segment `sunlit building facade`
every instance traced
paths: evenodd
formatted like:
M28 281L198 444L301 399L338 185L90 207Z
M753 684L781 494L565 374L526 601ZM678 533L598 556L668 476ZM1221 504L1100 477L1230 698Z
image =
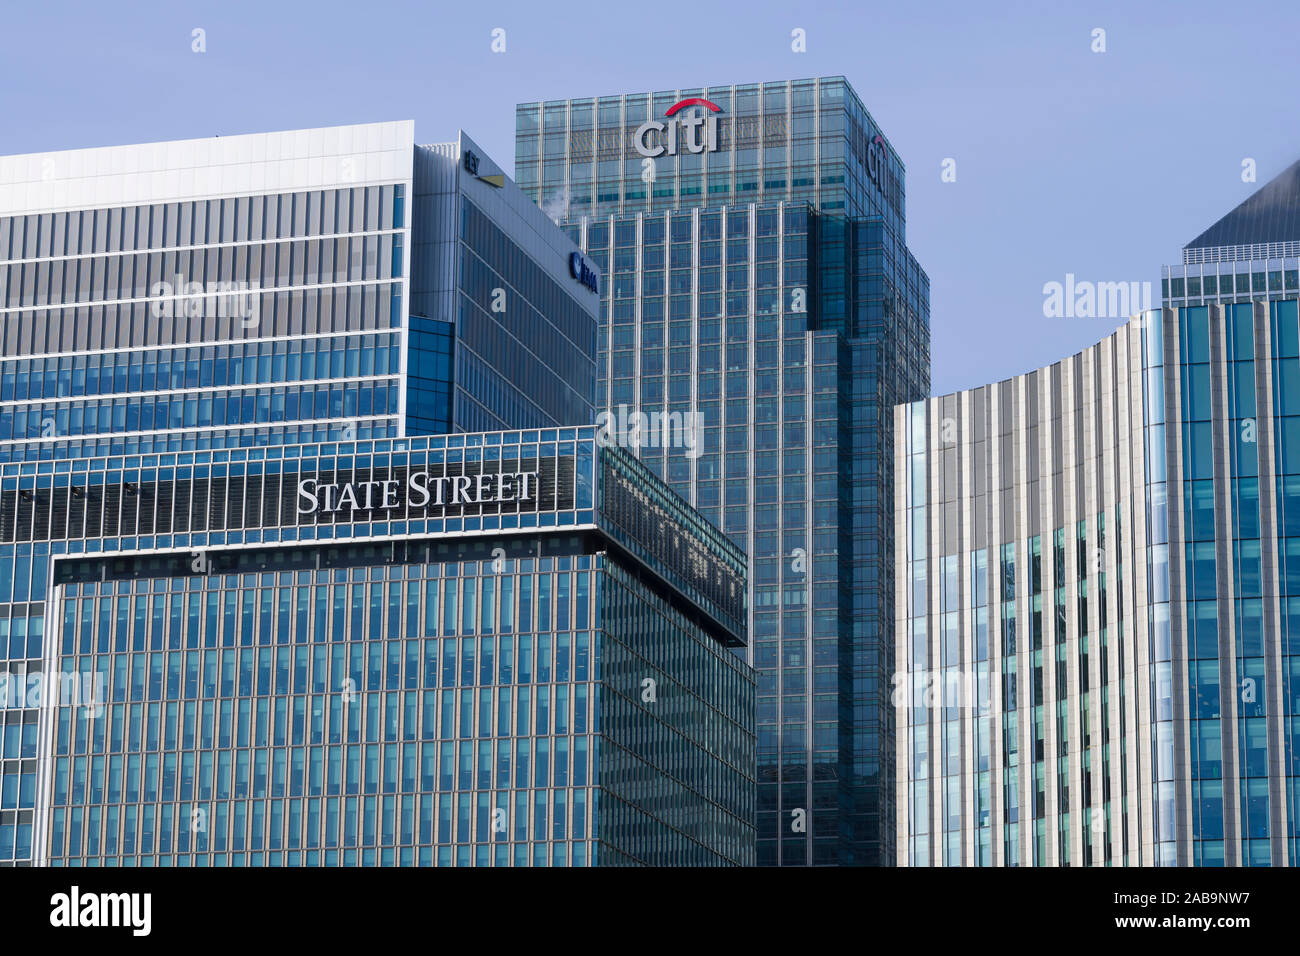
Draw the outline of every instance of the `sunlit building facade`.
M1162 280L1162 304L1167 307L1242 304L1255 301L1300 297L1300 160L1265 184L1184 247L1180 264L1164 266Z
M1295 865L1300 848L1300 326L1296 299L1158 310L1138 317L1097 345L1055 365L994 384L896 409L897 578L898 856L899 865Z
M568 276L571 244L465 134L448 144L417 146L410 121L0 158L0 305L4 324L0 384L0 461L213 448L585 423L593 418L596 294Z
M521 189L564 226L602 273L597 410L613 415L699 416L698 442L675 443L656 434L621 436L642 461L750 555L750 659L758 671L759 861L761 865L865 865L893 863L893 713L887 695L893 659L893 405L927 395L929 384L929 279L906 247L904 164L844 77L832 77L528 103L517 107L515 173Z
M744 554L624 452L597 448L593 409L599 269L574 267L576 248L463 133L453 144L418 146L408 122L0 158L0 690L0 865L477 865L744 864L753 862L753 673L733 649L746 644Z
M80 677L41 706L33 858L52 865L739 865L753 862L753 674L729 648L744 643L744 562L739 550L618 449L600 449L589 428L436 437L44 463L28 474L4 465L3 537L51 549L51 587L45 603L44 672Z

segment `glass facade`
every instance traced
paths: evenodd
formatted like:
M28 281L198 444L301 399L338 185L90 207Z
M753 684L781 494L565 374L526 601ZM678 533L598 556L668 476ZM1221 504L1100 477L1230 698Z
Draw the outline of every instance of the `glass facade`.
M0 864L252 865L415 864L457 865L748 864L754 859L754 673L733 650L747 643L744 553L620 450L597 448L592 410L597 295L569 274L574 245L468 140L417 148L410 122L11 158L5 194L23 200L0 214L0 300L5 314L0 394ZM464 435L468 429L536 427L539 431Z
M415 147L413 245L410 356L406 414L407 434L420 434L593 423L598 296L569 275L569 257L576 247L513 183L502 175L491 176L491 160L463 132L455 143Z
M553 212L603 275L597 407L610 415L698 416L697 443L615 438L750 555L750 659L758 672L759 860L760 865L885 864L893 862L892 711L885 686L893 665L892 406L928 393L928 279L906 248L904 167L843 77L525 104L517 107L516 176L525 193ZM647 122L662 126L659 156L644 155ZM691 134L716 122L716 134Z
M1167 307L1245 304L1253 301L1297 298L1300 293L1300 160L1264 185L1182 249L1182 263L1163 267L1162 304Z
M1102 343L1052 367L994 385L901 408L898 453L904 496L896 556L910 586L898 620L899 862L905 865L1295 865L1298 861L1296 676L1300 545L1292 545L1292 508L1300 514L1300 402L1300 312L1295 299L1168 310L1142 315ZM988 573L988 554L1001 555L1000 581Z
M0 295L5 315L0 381L0 461L320 440L338 436L350 424L356 437L399 435L400 361L407 229L404 205L407 183L0 217Z
M745 864L754 862L754 674L728 647L744 645L743 554L617 449L599 449L590 428L232 451L7 466L0 479L5 560L50 628L18 628L24 662L10 661L4 689L11 699L57 673L43 706L3 712L16 731L15 820L2 823L8 860L28 855L52 864L233 865L442 865ZM318 489L387 481L411 494L353 512L304 509L303 480ZM450 504L418 500L417 487L454 488L464 475L467 489L513 474L518 499ZM35 745L40 720L51 763L21 749ZM638 504L648 496L661 504L653 514ZM128 508L124 496L154 505Z
M1254 301L1293 298L1300 294L1300 242L1296 242L1294 253L1284 256L1276 252L1270 257L1268 249L1247 247L1241 251L1241 258L1232 250L1214 250L1224 258L1192 256L1193 261L1165 267L1162 282L1162 301L1169 307L1246 304Z
M0 313L4 318L0 368L0 462L154 452L584 423L594 420L596 296L567 277L570 242L507 180L491 184L464 171L462 156L479 148L463 134L457 142L419 148L410 140L404 167L377 184L8 215L0 208ZM411 135L411 124L379 124L387 136ZM340 181L358 176L350 156L340 159ZM408 316L408 274L418 310Z

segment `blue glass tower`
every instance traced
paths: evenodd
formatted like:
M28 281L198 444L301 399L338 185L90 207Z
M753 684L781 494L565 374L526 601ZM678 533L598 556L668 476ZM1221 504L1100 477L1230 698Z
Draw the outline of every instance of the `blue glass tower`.
M753 673L731 650L746 642L744 563L740 550L683 505L633 458L596 445L592 396L599 275L568 240L463 133L455 143L417 147L410 122L4 158L0 170L0 810L0 864L247 865L418 864L455 865L742 864L753 862Z
M457 142L414 149L410 335L406 419L409 435L587 423L593 421L597 295L569 274L569 255L575 250L563 234L463 131Z
M597 408L620 424L609 433L750 554L750 658L758 672L759 862L766 865L893 864L893 714L886 687L893 668L893 405L925 396L929 387L928 279L906 247L904 165L847 81L835 77L529 103L517 106L516 177L522 189L561 223L603 274ZM695 417L700 426L689 442L623 424L640 416Z
M9 157L11 210L0 207L0 293L4 319L0 395L0 461L227 447L590 422L592 413L597 296L568 275L571 244L464 133L455 143L417 147L410 122L146 146ZM198 183L184 181L177 169L195 167Z
M46 751L36 775L32 856L48 865L740 865L753 863L753 675L728 648L744 642L744 567L742 554L618 449L599 448L592 427L188 453L43 464L28 478L4 465L0 481L32 492L6 500L4 538L53 553L42 662L47 672L79 677L38 710ZM0 843L13 858L29 838L9 828ZM375 498L348 492L375 484ZM131 504L114 493L129 484Z

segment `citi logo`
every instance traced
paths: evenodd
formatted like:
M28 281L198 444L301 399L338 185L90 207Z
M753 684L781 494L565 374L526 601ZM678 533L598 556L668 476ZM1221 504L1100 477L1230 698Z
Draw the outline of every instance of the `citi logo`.
M679 144L684 146L686 152L695 154L718 151L718 122L716 114L721 112L720 107L705 98L693 97L679 101L666 111L665 116L670 122L651 120L643 124L635 131L634 142L637 152L643 156L653 158L664 155L675 156L679 151ZM702 114L700 107L710 112Z
M883 138L878 134L873 137L868 146L866 167L869 176L882 190L884 187L883 177L888 173L888 166L886 148Z

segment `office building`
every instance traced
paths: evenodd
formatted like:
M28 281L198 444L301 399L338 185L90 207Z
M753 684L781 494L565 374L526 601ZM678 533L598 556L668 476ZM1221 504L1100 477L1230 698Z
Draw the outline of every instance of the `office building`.
M929 386L928 279L905 245L905 165L843 76L527 103L517 107L515 174L522 190L564 226L602 273L597 409L621 424L612 434L750 556L750 659L758 671L759 863L763 865L856 865L893 863L893 716L887 682L893 667L892 456L893 405L926 396ZM699 427L680 442L672 429L621 427L637 416L674 423L690 415Z
M1300 160L1264 185L1182 249L1182 263L1163 267L1162 304L1166 307L1233 304L1300 296Z
M42 463L28 476L16 465L3 466L5 540L48 545L53 577L43 616L44 672L62 675L40 717L34 858L52 865L723 865L753 862L753 676L728 647L743 643L744 555L620 450L599 448L590 427L188 453Z
M590 423L593 416L596 295L568 275L571 245L463 133L456 143L417 147L410 121L0 158L0 294L4 322L0 398L0 460L13 461L331 440Z
M0 679L0 863L164 865L431 865L745 864L753 861L753 674L733 649L746 643L744 554L621 450L600 448L592 422L598 272L463 133L453 145L417 146L410 122L0 158L0 302L4 302L0 454Z
M1296 768L1300 753L1300 362L1300 327L1295 299L1150 311L1078 355L1023 376L896 409L897 552L898 862L902 865L1293 865L1300 850Z

